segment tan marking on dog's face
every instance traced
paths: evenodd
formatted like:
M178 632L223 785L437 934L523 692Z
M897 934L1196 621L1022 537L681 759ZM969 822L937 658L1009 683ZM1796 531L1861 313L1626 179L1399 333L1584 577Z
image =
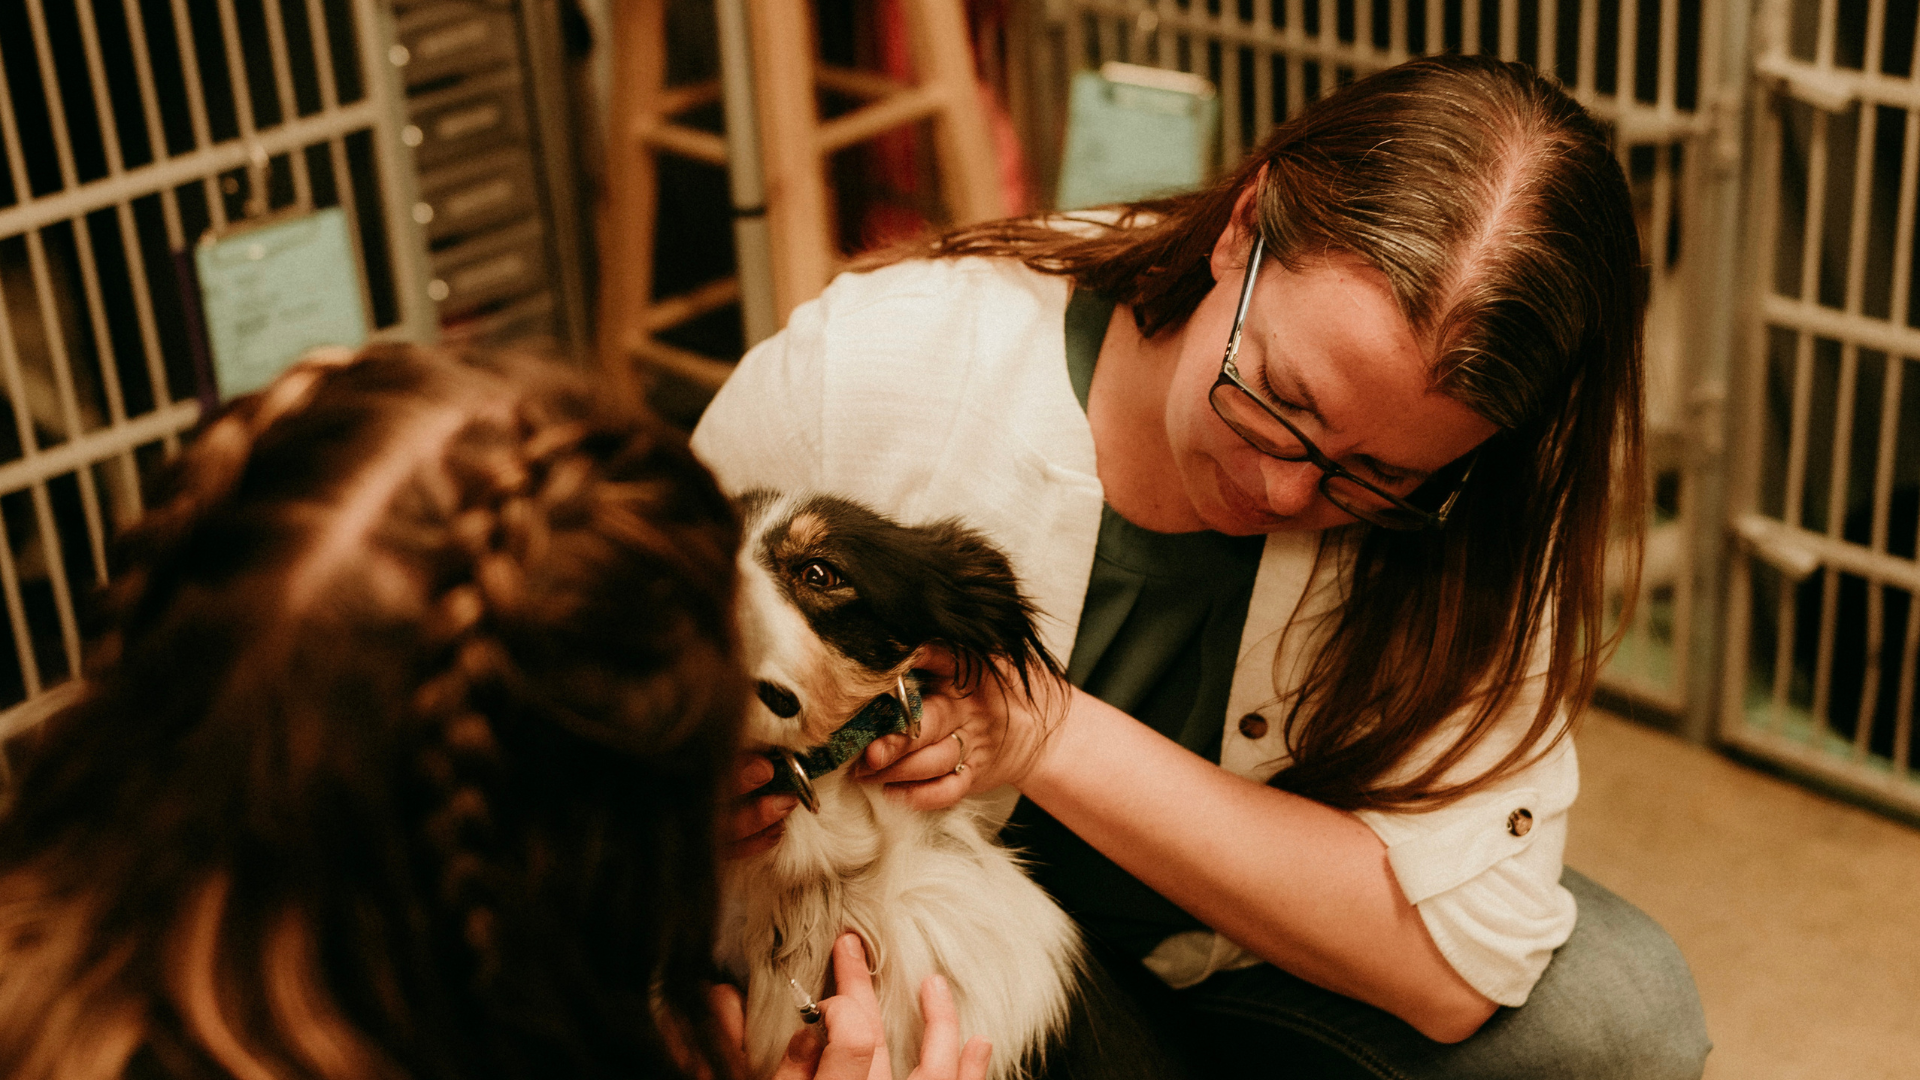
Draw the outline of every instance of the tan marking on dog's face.
M827 524L821 517L811 512L802 512L794 517L788 526L782 547L804 549L817 546L825 540L827 531Z

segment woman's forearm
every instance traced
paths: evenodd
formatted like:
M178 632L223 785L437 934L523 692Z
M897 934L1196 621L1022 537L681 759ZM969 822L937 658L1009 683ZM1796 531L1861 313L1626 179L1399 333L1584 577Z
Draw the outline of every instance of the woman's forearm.
M1317 985L1380 1007L1439 1042L1459 1041L1476 1031L1497 1007L1463 980L1439 952L1414 906L1407 902L1388 864L1386 847L1366 825L1350 814L1246 779L1213 765L1097 699L1076 689L1065 721L1056 728L1021 786L1023 794L1133 875L1254 954Z

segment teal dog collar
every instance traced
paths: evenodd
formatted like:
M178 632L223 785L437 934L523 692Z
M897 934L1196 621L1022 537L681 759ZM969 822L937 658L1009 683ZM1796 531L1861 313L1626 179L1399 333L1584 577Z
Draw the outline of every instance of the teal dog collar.
M765 794L795 794L809 811L818 812L818 799L811 781L845 765L881 736L897 733L917 734L923 701L917 689L901 680L895 693L877 696L849 721L830 736L826 743L802 754L783 748L770 753L775 769L775 777L761 791Z

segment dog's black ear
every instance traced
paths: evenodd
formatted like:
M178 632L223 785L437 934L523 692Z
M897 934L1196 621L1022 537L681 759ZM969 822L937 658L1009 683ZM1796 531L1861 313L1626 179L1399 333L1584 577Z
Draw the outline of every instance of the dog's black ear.
M856 501L821 494L810 499L793 516L810 538L806 551L831 564L856 594L810 611L809 618L822 637L860 664L879 670L892 669L922 645L939 642L953 650L967 679L995 660L1012 661L1025 688L1031 690L1031 678L1043 672L1061 676L1062 668L1043 646L1035 627L1036 612L1023 594L1007 556L984 535L954 520L907 526Z
M1064 671L1037 635L1035 609L1022 592L1007 556L983 535L953 520L903 529L906 542L899 546L915 565L906 587L887 598L873 597L876 611L897 635L916 645L940 641L959 658L965 676L970 678L996 658L1014 662L1024 688L1031 690L1031 677L1044 672L1060 678Z

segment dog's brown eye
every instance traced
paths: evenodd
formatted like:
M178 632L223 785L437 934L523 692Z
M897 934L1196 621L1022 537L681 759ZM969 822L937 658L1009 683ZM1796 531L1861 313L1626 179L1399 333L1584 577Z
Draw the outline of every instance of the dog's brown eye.
M823 590L833 588L841 584L841 577L831 565L821 560L814 560L802 565L800 573L802 582L809 587Z

